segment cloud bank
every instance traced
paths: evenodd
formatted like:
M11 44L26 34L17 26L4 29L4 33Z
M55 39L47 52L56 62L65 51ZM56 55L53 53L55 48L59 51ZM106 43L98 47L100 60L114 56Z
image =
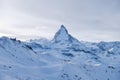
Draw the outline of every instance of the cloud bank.
M0 36L11 36L19 38L17 39L22 39L24 40L32 38L41 37L45 37L51 39L54 35L57 30L58 30L60 25L63 24L65 25L71 34L80 40L91 41L117 41L117 40L120 41L120 36L119 38L120 30L120 22L119 24L120 18L120 1L118 0L0 0Z

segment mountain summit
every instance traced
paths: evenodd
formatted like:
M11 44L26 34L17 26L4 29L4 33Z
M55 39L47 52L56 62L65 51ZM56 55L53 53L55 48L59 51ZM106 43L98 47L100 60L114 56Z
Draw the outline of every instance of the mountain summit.
M57 31L54 37L54 41L56 42L65 41L69 39L69 35L67 30L64 25L61 25L61 27L58 31L58 33Z
M69 34L66 28L62 25L58 32L55 35L54 39L49 41L45 39L31 40L33 41L27 42L29 41L24 41L16 40L15 38L1 37L0 40L0 80L120 80L120 41L114 42L102 42L98 43L84 42L80 42Z
M75 41L80 42L78 40L71 36L68 32L68 31L64 25L61 25L60 30L59 28L58 33L57 31L54 37L53 41L57 43L60 42L67 42L65 41L70 42L71 42L71 43Z

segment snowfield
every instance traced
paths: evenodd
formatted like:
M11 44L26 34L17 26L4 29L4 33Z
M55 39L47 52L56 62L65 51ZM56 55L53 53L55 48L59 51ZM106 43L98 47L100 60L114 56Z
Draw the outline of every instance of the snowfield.
M41 39L37 39L31 40L28 42L22 42L22 41L11 38L5 37L1 37L0 40L0 80L120 80L120 43L119 41L109 42L102 42L96 43L79 41L68 33L67 29L62 25L60 29L55 35L53 39L54 40Z

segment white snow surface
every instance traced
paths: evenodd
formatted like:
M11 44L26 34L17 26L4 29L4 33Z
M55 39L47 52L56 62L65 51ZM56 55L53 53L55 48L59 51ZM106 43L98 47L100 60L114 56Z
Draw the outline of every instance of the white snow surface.
M1 37L0 40L0 80L120 80L120 43L119 41L109 42L102 42L104 41L97 43L85 42L81 42L76 39L69 34L66 28L62 25L60 29L55 35L54 39L53 40L41 39L37 39L31 40L28 42L22 42L22 41L11 38L5 37Z

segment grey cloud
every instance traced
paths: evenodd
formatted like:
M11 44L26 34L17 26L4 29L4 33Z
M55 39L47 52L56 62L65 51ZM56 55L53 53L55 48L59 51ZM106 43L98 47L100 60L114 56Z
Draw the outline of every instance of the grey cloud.
M52 37L61 24L65 24L69 30L71 34L72 34L76 37L77 37L81 40L80 36L85 40L109 40L120 40L119 36L120 32L120 22L119 24L120 18L120 1L118 0L28 0L0 0L1 1L0 6L1 12L2 12L0 16L0 22L6 23L8 27L6 28L15 28L19 30L21 28L27 31L31 31L32 28L35 32L36 29L36 33L34 33L34 36L40 34L38 33L43 32L44 34L48 32L51 34L45 37L50 37L48 36L52 35ZM92 36L88 38L85 37L88 36ZM47 28L45 28L43 30L43 26ZM4 30L6 29L3 26ZM105 36L109 36L110 37L105 37ZM17 33L16 37L18 35ZM42 36L44 35L39 35ZM7 19L6 17L7 15Z

